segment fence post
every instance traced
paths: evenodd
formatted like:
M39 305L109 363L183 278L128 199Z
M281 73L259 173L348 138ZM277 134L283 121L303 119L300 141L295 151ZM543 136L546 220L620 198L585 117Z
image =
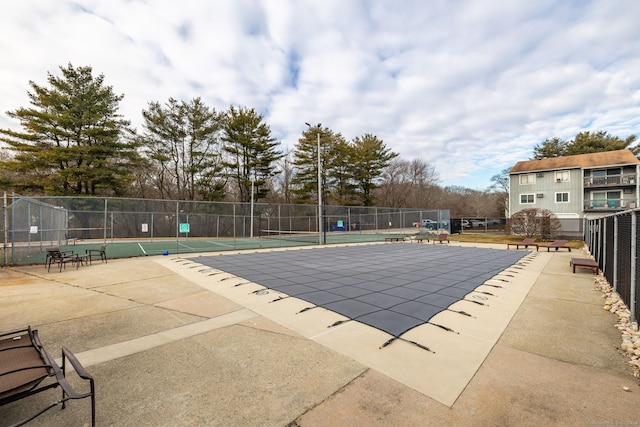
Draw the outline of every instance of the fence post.
M12 265L15 261L14 262L15 252L15 246L16 248L15 241L16 238L15 233L15 215L16 199L16 195L14 191L12 194L12 203L11 226L11 261Z
M4 223L3 257L3 265L8 265L7 258L8 236L8 230L9 226L8 217L8 210L7 193L5 190L3 193L3 219Z
M104 208L103 229L103 243L107 243L107 231L108 209L108 200L106 197L104 200ZM113 222L112 220L111 229L111 239L113 243Z
M179 253L179 239L180 221L180 217L179 206L180 202L176 200L176 253Z
M603 270L604 268L606 272L607 261L606 257L605 244L607 236L607 228L605 225L606 223L604 219L601 218L597 220L598 222L599 233L598 246L598 250L599 256L602 260Z
M631 219L631 260L630 291L631 292L630 299L630 310L632 319L637 319L636 314L636 308L635 304L636 300L636 289L637 285L636 278L636 261L637 247L636 243L637 233L637 212L633 211Z
M618 246L619 242L618 235L618 218L617 214L614 218L613 242L613 288L617 291L618 278L617 275L618 271L617 267L618 263Z

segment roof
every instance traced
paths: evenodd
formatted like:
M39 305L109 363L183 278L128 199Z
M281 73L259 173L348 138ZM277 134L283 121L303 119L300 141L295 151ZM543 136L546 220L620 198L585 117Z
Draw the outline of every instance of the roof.
M568 169L575 168L587 168L639 164L640 160L628 149L619 150L559 157L537 160L523 161L516 163L510 171L510 174L550 170Z

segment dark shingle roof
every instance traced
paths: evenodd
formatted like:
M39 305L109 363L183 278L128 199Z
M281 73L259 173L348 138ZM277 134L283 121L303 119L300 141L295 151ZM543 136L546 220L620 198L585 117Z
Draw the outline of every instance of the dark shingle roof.
M601 167L640 164L640 160L628 149L619 150L595 153L550 158L539 160L522 161L517 163L510 171L511 174L517 173L564 169Z

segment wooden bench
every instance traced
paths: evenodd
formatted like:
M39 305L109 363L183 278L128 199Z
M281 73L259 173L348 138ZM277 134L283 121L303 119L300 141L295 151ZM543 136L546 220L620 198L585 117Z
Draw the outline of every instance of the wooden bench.
M421 235L414 235L408 236L408 241L411 242L416 242L421 243L425 241L426 239L426 242L429 242L430 240L429 236L423 234Z
M572 258L570 262L570 266L573 266L573 273L577 272L576 271L576 267L590 268L594 270L594 274L599 274L599 267L598 263L594 260L586 258Z
M87 397L91 398L92 426L95 426L95 393L93 377L88 374L72 352L62 347L62 369L43 347L39 339L38 331L28 328L0 335L0 406L8 404L60 386L62 390L62 398L57 399L45 407L40 409L34 414L12 425L20 426L34 419L60 403L63 410L67 401L71 399L82 399ZM77 393L66 380L67 361L79 377L88 382L89 391L84 393ZM25 407L34 406L30 404Z
M385 242L397 242L404 241L404 237L386 237L385 240Z
M555 240L550 244L545 246L541 246L539 247L546 248L548 252L553 248L557 251L562 248L564 249L568 249L569 252L571 252L571 247L567 246L568 240Z
M439 242L441 245L445 240L448 244L449 243L448 234L444 233L440 233L434 240L433 243Z
M521 241L522 242L512 243L508 243L507 245L507 249L509 249L511 245L512 246L516 246L516 250L518 250L520 246L523 246L526 250L530 246L534 246L536 247L536 251L538 251L538 245L535 243L536 239L534 238L526 238Z

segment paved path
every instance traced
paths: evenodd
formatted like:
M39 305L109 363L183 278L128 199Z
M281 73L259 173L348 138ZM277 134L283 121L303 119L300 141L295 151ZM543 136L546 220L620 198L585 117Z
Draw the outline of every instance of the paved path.
M440 365L415 363L413 345L392 345L391 359L370 348L369 330L348 331L347 326L325 334L323 313L304 319L250 294L252 284L233 286L234 278L223 281L192 258L153 257L116 260L81 268L48 273L40 265L0 270L0 328L2 332L30 325L40 330L45 346L53 353L63 345L76 352L97 380L97 425L273 426L506 425L632 425L640 419L640 389L622 355L615 349L621 342L614 315L602 309L602 297L593 285L593 274L587 270L572 273L568 260L576 254L546 253L535 257L510 305L496 307L502 326L481 331L469 329ZM31 426L85 425L89 420L86 402L73 402L64 410L53 409L33 422ZM38 396L0 408L0 426L18 417L49 396ZM458 376L455 370L469 372L461 390L430 396L433 390L448 389ZM402 375L411 364L412 379Z

